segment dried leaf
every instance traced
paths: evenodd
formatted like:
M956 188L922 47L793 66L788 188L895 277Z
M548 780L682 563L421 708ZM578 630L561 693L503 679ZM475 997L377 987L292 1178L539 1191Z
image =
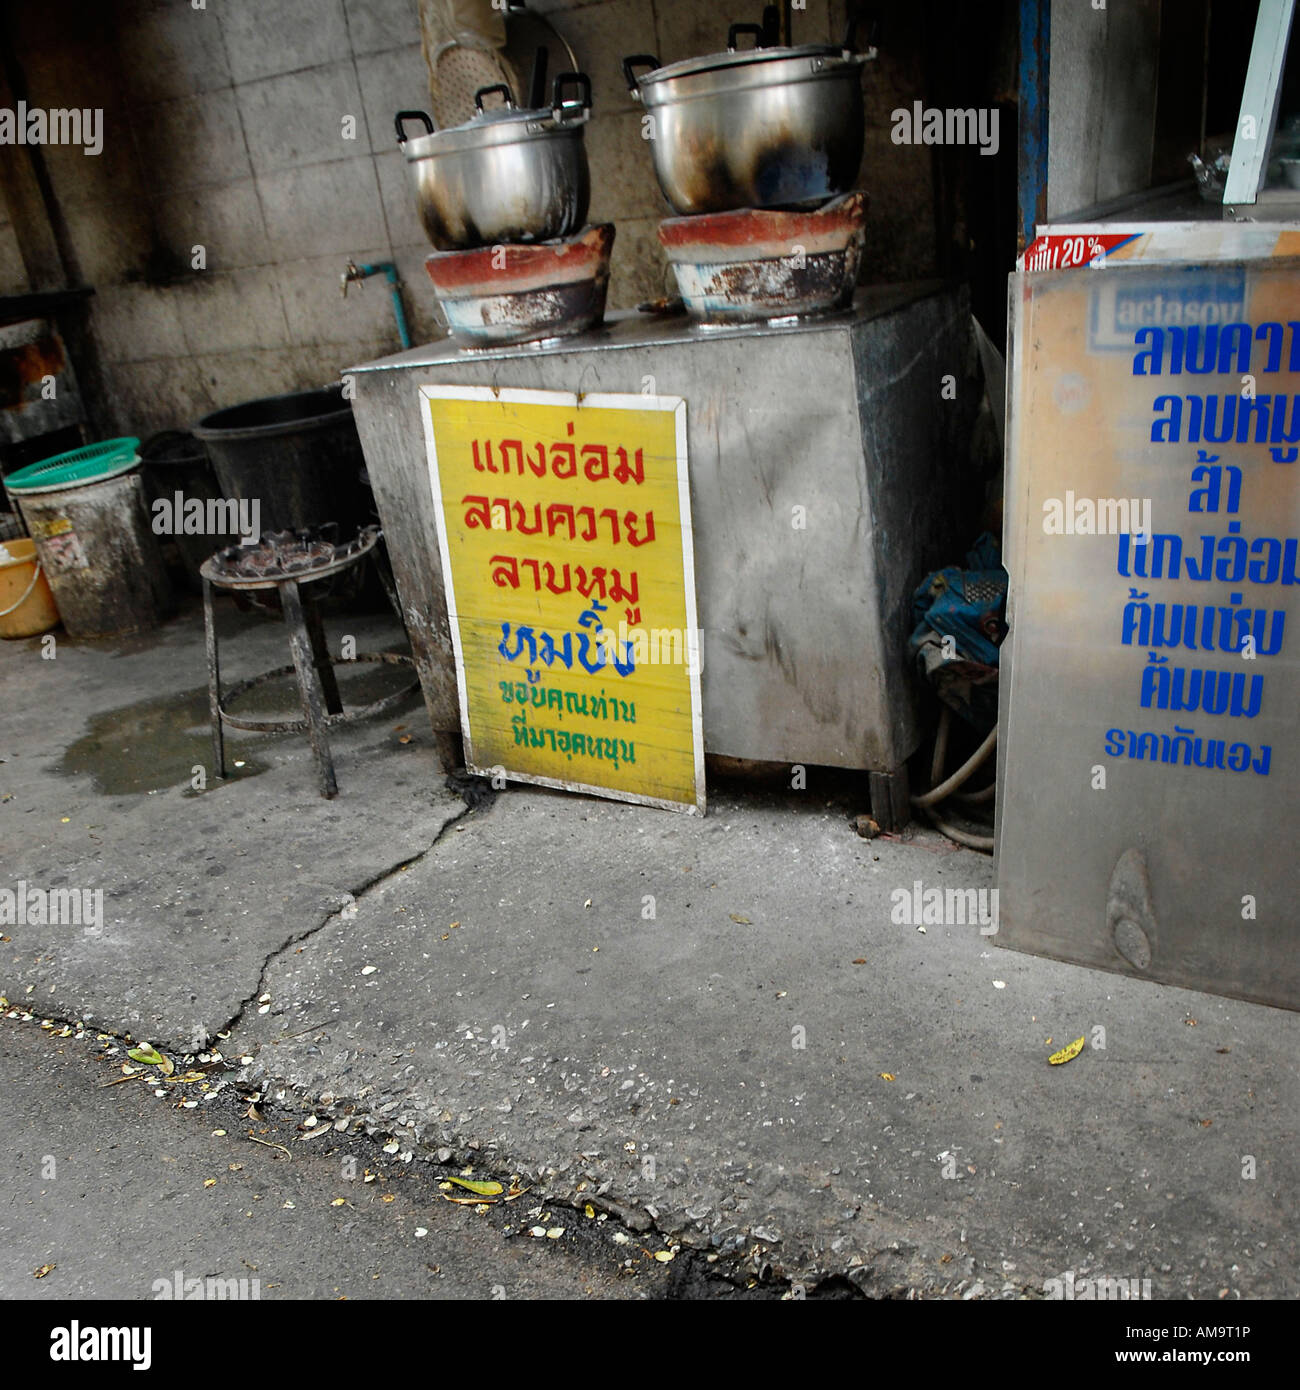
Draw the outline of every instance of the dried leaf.
M894 1074L883 1072L878 1074L881 1079L887 1082L894 1082L896 1078Z
M215 1186L217 1181L215 1178L209 1178L204 1180L203 1187L208 1188Z
M480 1181L451 1176L446 1180L482 1197L494 1197L503 1193L505 1189L501 1183L493 1181Z
M852 964L856 966L868 964L866 958L857 958L852 961Z
M394 1202L396 1198L395 1194L385 1194L381 1197L381 1201L386 1204Z
M730 913L730 918L734 923L745 925L752 925L751 919L736 913Z
M584 1215L590 1219L596 1217L596 1211L594 1207L591 1203L584 1204Z
M671 1262L674 1258L674 1252L670 1250L661 1250L654 1253L654 1260L664 1263Z
M330 1205L334 1207L338 1207L343 1205L347 1202L345 1198L336 1198L331 1201Z
M1060 1065L1070 1061L1079 1055L1085 1044L1086 1037L1082 1036L1049 1057L1048 1061L1050 1065Z
M559 1227L554 1227L546 1230L545 1234L548 1239L557 1239L563 1236L565 1228Z
M292 1155L288 1148L281 1144L259 1139L250 1134L243 1136L251 1142L282 1151L288 1158L292 1159Z
M54 1263L44 1264L32 1272L34 1278L41 1279L45 1277L57 1267Z

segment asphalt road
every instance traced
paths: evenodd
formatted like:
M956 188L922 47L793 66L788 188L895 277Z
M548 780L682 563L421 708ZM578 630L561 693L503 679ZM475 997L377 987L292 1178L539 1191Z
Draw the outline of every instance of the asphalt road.
M483 1213L444 1200L435 1169L384 1152L375 1140L337 1133L303 1141L295 1118L250 1120L233 1087L189 1110L176 1097L202 1094L195 1085L172 1087L163 1099L141 1079L106 1084L121 1076L122 1052L107 1057L94 1031L64 1039L32 1023L0 1018L0 1091L3 1095L6 1182L0 1200L0 1299L159 1299L183 1278L245 1279L265 1299L641 1299L665 1295L676 1272L646 1254L640 1238L571 1210L540 1209L526 1197ZM526 1234L537 1224L566 1232L555 1239Z

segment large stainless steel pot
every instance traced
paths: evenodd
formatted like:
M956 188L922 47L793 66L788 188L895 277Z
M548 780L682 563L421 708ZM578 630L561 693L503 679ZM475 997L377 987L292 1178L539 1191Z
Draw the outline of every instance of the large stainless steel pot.
M568 236L583 227L589 206L590 182L582 130L592 107L590 81L583 73L564 73L555 78L551 108L520 110L514 104L509 89L503 85L480 89L475 98L478 114L464 125L436 132L432 119L422 111L400 111L395 118L398 139L414 181L418 212L427 235L438 250L467 249L501 243L532 243ZM409 121L421 121L427 133L409 139L404 128ZM484 109L484 98L496 92L503 96L505 105ZM577 99L564 100L568 89L577 89Z
M756 24L732 24L726 52L661 67L652 54L624 58L623 69L631 94L640 99L653 119L650 143L656 174L665 197L679 216L742 209L811 207L850 190L856 178L864 143L864 108L859 70L876 52L852 53L853 25L843 45L765 46L771 32ZM753 35L758 46L742 50L736 44L741 34Z

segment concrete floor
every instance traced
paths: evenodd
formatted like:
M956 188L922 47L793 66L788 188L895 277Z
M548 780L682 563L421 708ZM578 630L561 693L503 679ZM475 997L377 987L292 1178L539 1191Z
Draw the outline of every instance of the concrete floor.
M342 1118L429 1161L528 1177L550 1203L598 1206L636 1232L668 1236L753 1276L808 1280L843 1274L867 1294L1032 1298L1054 1277L1150 1279L1154 1298L1295 1297L1299 1291L1293 1194L1299 1177L1296 1015L1009 953L974 927L893 923L891 894L902 888L992 886L992 862L920 829L899 840L859 840L842 779L784 794L712 785L707 819L515 787L473 811L447 791L420 703L335 738L340 797L320 800L305 738L232 734L230 756L246 762L235 780L194 792L191 768L208 762L201 623L192 609L145 639L59 645L51 662L34 639L0 645L5 742L0 754L1 886L104 888L103 925L0 927L0 993L34 1019L82 1020L181 1052L217 1044L228 1058L251 1058L232 1078L263 1090L279 1111ZM230 678L286 662L279 621L224 612ZM328 618L332 645L348 631L365 651L397 642L391 619ZM1069 1065L1049 1067L1046 1056L1081 1034L1091 1042Z

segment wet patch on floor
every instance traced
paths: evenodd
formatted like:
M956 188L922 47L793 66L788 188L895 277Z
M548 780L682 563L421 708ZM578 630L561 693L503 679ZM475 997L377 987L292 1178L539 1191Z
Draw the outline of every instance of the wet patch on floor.
M207 688L201 687L106 711L91 718L87 732L68 747L55 770L63 775L92 777L94 790L101 795L147 794L184 786L187 795L199 795L196 769L201 769L209 790L222 784L212 777L212 752ZM410 678L408 667L368 664L352 667L342 664L335 667L345 709L357 709L380 699ZM227 728L225 739L227 783L259 774L271 764L266 751L288 739L307 739L304 733L250 733ZM246 717L298 719L297 688L293 676L285 675L246 692L235 702L234 711ZM421 698L414 692L412 704Z

